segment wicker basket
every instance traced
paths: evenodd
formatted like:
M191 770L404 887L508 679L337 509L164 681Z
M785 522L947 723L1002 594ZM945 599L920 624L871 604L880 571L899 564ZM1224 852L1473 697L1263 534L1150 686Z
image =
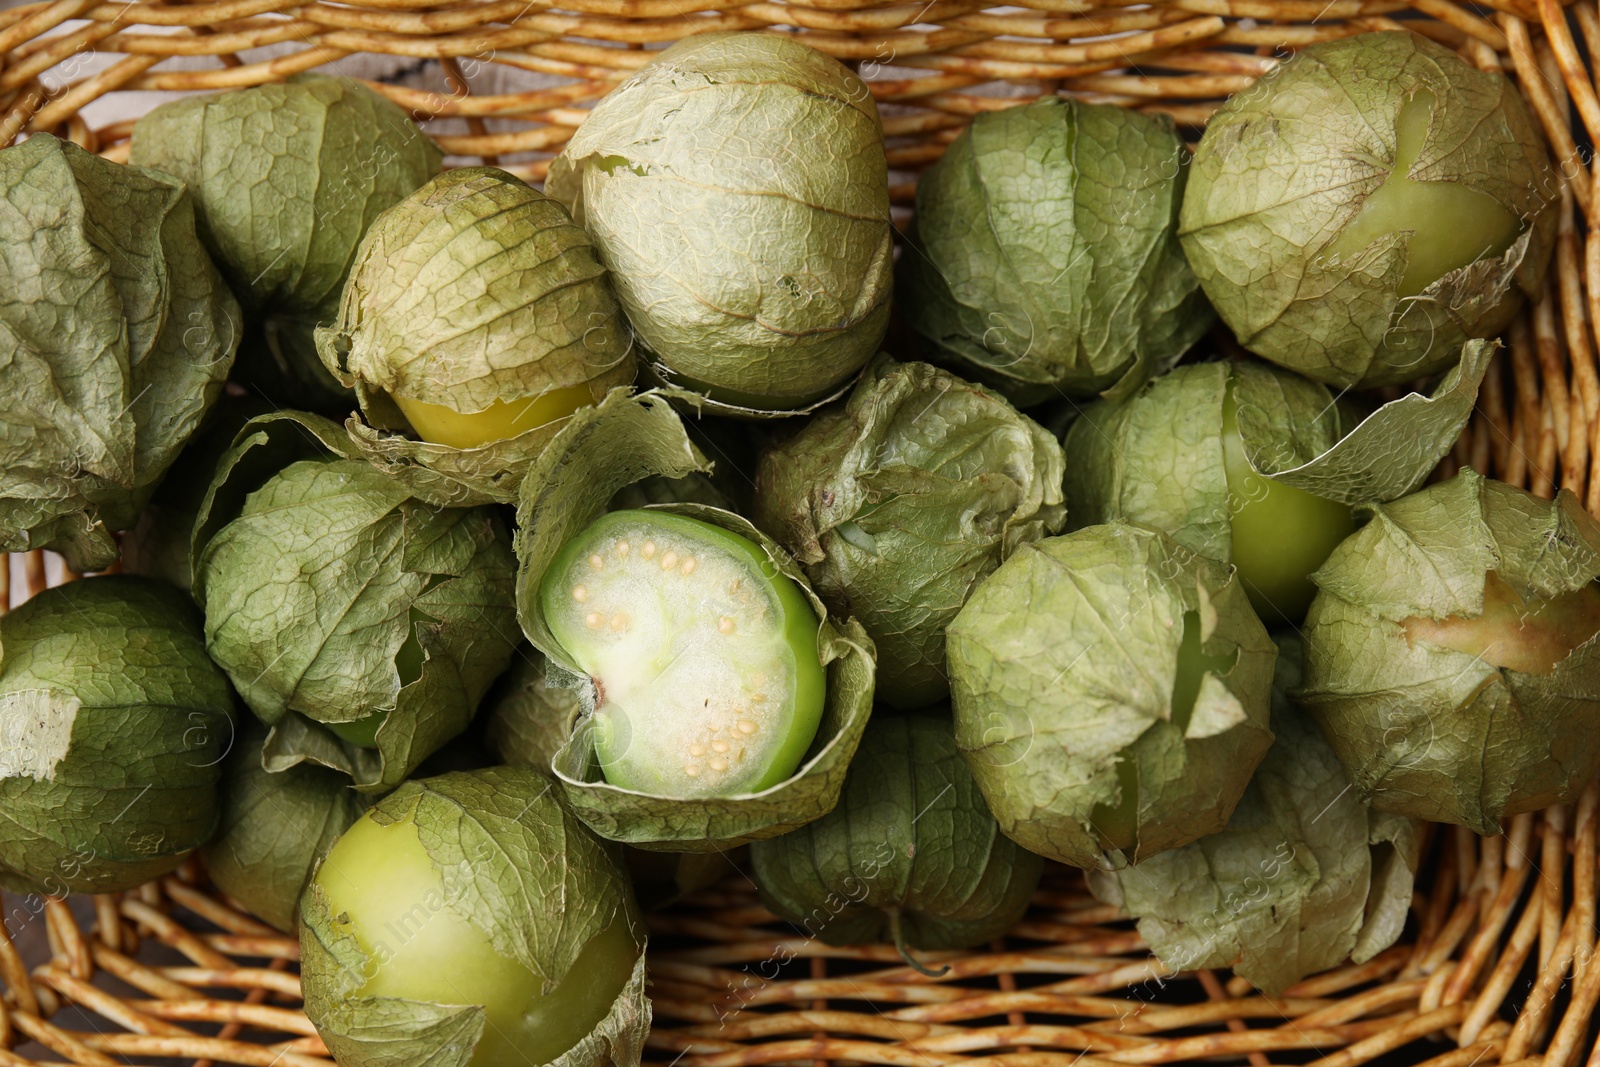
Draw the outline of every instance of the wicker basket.
M1590 71L1600 48L1600 17L1593 0L1563 8L1554 0L1232 0L1018 0L1022 7L986 7L982 0L567 0L558 9L541 0L132 0L46 0L0 12L0 146L27 132L53 131L114 159L125 159L131 120L170 92L255 85L325 64L363 78L416 115L458 160L489 160L537 181L595 99L649 58L648 47L710 29L772 29L791 33L858 68L883 105L897 205L909 204L915 178L974 114L1052 91L1168 114L1196 133L1223 96L1244 87L1294 47L1403 23L1516 80L1535 109L1566 177L1557 260L1545 297L1513 326L1484 386L1476 418L1445 466L1468 464L1547 497L1565 486L1600 514L1600 392L1594 327L1600 320L1600 168L1588 166L1600 129L1600 103ZM1434 826L1406 940L1368 963L1322 974L1271 1000L1223 974L1167 974L1127 921L1088 896L1079 873L1052 867L1027 919L987 952L934 954L952 967L936 981L903 967L890 948L836 949L798 936L760 907L750 882L732 867L724 883L652 916L653 1061L690 1067L843 1062L932 1067L982 1056L1011 1067L1196 1062L1475 1065L1597 1066L1596 859L1600 782L1575 805L1514 818L1506 836L1482 840L1460 829ZM0 939L0 1064L227 1063L308 1067L332 1062L298 1005L297 945L220 897L196 865L131 893L68 902L6 896ZM0 575L0 607L72 576L34 552Z

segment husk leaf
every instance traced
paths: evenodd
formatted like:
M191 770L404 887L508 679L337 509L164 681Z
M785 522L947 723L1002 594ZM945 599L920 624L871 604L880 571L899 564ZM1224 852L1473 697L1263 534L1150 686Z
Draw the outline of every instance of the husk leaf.
M1222 829L1270 742L1269 696L1275 649L1230 571L1148 528L1117 522L1021 546L972 596L947 631L956 739L997 822L1014 841L1046 857L1089 869L1108 862L1094 815L1097 805L1115 806L1123 799L1117 764L1132 761L1138 781L1136 862ZM1203 654L1236 657L1226 674L1204 673L1188 722L1180 722L1171 701L1186 612L1197 613Z
M796 555L819 594L835 614L858 617L878 650L878 699L900 707L925 706L948 696L943 632L970 594L1018 545L1060 532L1065 520L1061 489L1065 460L1057 440L997 394L924 363L900 364L882 355L869 368L844 407L818 414L799 432L763 454L751 516Z

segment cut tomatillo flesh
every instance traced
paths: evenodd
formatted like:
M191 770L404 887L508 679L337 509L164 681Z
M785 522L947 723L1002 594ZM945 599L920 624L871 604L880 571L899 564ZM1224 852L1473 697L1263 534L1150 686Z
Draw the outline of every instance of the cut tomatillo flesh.
M655 510L623 510L602 516L560 550L541 582L540 599L550 630L576 666L591 677L594 690L595 753L608 784L666 797L695 798L757 792L789 778L799 766L820 725L827 680L817 651L819 619L797 584L781 573L758 544L706 522Z
M1171 720L1181 730L1186 732L1206 673L1226 676L1238 661L1238 649L1219 655L1206 654L1202 646L1200 613L1191 610L1184 613L1182 635L1177 654L1170 708ZM1120 850L1131 855L1138 844L1138 811L1139 777L1135 759L1122 759L1115 768L1121 797L1117 805L1097 804L1091 817L1107 850Z
M1408 176L1423 150L1436 102L1434 94L1421 89L1404 104L1398 117L1396 156L1391 172L1379 188L1366 199L1353 221L1328 248L1326 254L1343 260L1355 256L1374 241L1390 233L1410 231L1406 244L1406 266L1396 291L1399 297L1415 296L1443 276L1481 259L1495 259L1504 253L1521 231L1520 221L1491 196L1462 184L1446 181L1416 181Z
M1223 405L1222 444L1231 522L1231 560L1253 607L1266 623L1295 623L1302 619L1317 591L1308 577L1356 527L1350 507L1259 474L1247 460L1238 424L1233 382L1230 377Z
M564 977L552 987L522 964L499 954L482 928L448 904L443 874L423 847L413 815L384 826L368 815L358 820L336 843L312 880L324 893L335 928L353 937L369 961L356 996L398 999L437 1004L481 1006L487 1019L469 1067L497 1067L513 1063L547 1064L572 1048L605 1018L631 975L640 952L623 913L583 946Z
M567 417L580 408L594 404L596 398L587 386L573 386L548 391L536 396L510 401L496 401L484 409L473 412L460 412L445 405L426 402L397 395L390 396L419 437L426 441L461 449L470 449L517 436L525 432Z
M1414 616L1401 621L1410 643L1421 642L1474 655L1494 667L1532 674L1548 673L1575 650L1600 633L1600 586L1594 583L1554 596L1525 598L1493 570L1486 573L1483 611L1475 617L1449 616L1438 620Z

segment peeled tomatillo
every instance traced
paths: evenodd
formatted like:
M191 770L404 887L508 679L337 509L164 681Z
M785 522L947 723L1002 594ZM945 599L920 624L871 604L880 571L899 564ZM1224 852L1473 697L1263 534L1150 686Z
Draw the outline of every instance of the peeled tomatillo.
M819 619L794 581L781 574L758 544L711 524L657 510L623 510L597 520L559 551L541 582L540 598L551 633L594 685L595 750L606 781L621 788L664 796L690 798L758 792L791 777L819 729L826 682L817 650Z
M390 396L422 440L460 449L476 448L492 442L511 438L527 431L565 418L581 407L594 403L596 398L587 386L574 386L550 390L539 395L515 401L495 401L481 411L461 412L442 404L425 402L395 394Z
M1222 445L1230 517L1231 556L1243 587L1257 613L1268 622L1292 622L1302 618L1316 591L1309 578L1340 542L1356 528L1351 508L1257 473L1247 459L1238 425L1233 383L1230 378L1222 411Z
M337 842L312 881L324 895L336 928L352 936L367 956L364 981L354 995L441 1004L482 1006L487 1021L470 1062L472 1067L549 1063L573 1047L603 1020L631 975L640 952L622 912L583 947L563 980L546 991L543 980L523 965L498 953L479 923L448 905L443 875L423 847L413 815L384 826L368 815L357 821Z

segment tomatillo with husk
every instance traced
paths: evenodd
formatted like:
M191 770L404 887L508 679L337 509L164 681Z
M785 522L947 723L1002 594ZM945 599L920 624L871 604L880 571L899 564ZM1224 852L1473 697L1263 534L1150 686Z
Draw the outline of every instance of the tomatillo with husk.
M897 266L897 310L928 348L928 356L1025 404L1065 395L1125 394L1172 365L1215 320L1178 243L1175 226L1189 168L1186 148L1171 119L1109 104L1092 104L1051 95L1029 104L979 113L916 184L915 231Z
M269 772L262 763L267 731L259 724L246 724L223 765L222 805L217 833L201 850L207 872L216 886L246 908L250 914L285 932L296 930L300 899L318 862L344 831L362 815L372 798L354 790L347 775L306 762L278 772Z
M1600 769L1600 602L1600 526L1567 490L1546 501L1466 468L1452 479L1371 510L1369 523L1339 547L1312 577L1320 590L1305 620L1306 676L1298 698L1318 720L1359 794L1379 809L1497 834L1506 817L1574 800Z
M1543 136L1506 75L1478 69L1447 48L1405 30L1361 34L1308 46L1227 102L1214 114L1195 152L1178 228L1183 248L1213 306L1245 347L1270 361L1336 387L1371 387L1413 381L1450 367L1468 339L1493 337L1508 325L1525 299L1537 299L1554 243L1561 194Z
M892 942L909 965L923 973L937 974L910 953L911 949L935 950L975 947L1003 935L1024 913L1044 867L1041 859L1002 834L958 749L945 715L880 712L869 725L836 809L791 834L751 845L752 873L766 906L780 917L803 928L806 934L833 945Z
M606 781L621 788L667 796L720 796L759 791L790 777L811 745L821 718L826 682L817 651L818 618L792 580L772 570L770 559L755 542L701 520L654 510L621 510L602 516L567 543L551 562L540 587L546 623L569 656L591 678L595 752Z
M434 504L454 506L511 501L527 466L571 413L635 379L632 341L594 247L561 205L503 170L487 167L453 169L426 184L377 219L360 244L334 323L317 331L317 348L330 373L357 391L362 415L346 422L355 450Z
M157 106L133 124L129 161L181 178L194 198L198 234L245 308L246 328L234 379L259 390L278 403L343 414L354 399L324 368L312 343L315 326L335 318L344 284L363 236L375 219L439 172L443 154L404 109L357 80L305 72L279 83L186 97Z
M1239 582L1264 621L1297 624L1316 593L1309 576L1356 526L1353 506L1398 498L1418 487L1453 445L1468 422L1495 345L1476 340L1465 345L1462 359L1429 395L1410 393L1367 414L1318 383L1272 366L1248 361L1181 365L1122 401L1102 401L1087 408L1066 432L1067 471L1065 487L1069 520L1078 527L1120 518L1160 528L1186 547L1237 568Z
M1223 828L1271 741L1269 701L1275 648L1230 568L1188 550L1160 531L1119 521L1024 545L982 583L946 631L956 738L991 811L1006 834L1030 851L1080 867L1119 866L1189 843Z
M222 460L197 516L193 539L194 597L205 608L207 648L259 719L273 728L266 744L267 768L277 772L306 759L342 771L364 792L383 792L399 784L424 758L465 729L493 680L507 666L515 644L514 557L502 517L493 508L439 508L414 497L406 486L358 456L340 426L314 415L283 413L248 422Z
M199 614L183 592L150 578L112 575L46 589L0 620L0 841L0 885L16 891L51 895L121 892L172 872L217 829L220 764L234 741L233 698L226 678L206 656Z
M445 1067L512 1067L517 1064L637 1067L651 1012L644 990L643 932L616 851L592 835L562 805L548 778L528 769L500 767L408 782L354 823L320 864L302 902L301 950L306 1011L339 1064L352 1067L424 1062Z
M1279 651L1273 687L1272 724L1275 738L1224 830L1119 871L1091 871L1087 882L1096 897L1138 919L1140 935L1171 972L1226 967L1272 997L1309 976L1350 960L1361 964L1393 945L1403 931L1411 905L1422 840L1419 822L1370 808L1351 788L1338 759L1314 723L1288 695L1301 684L1301 644L1292 630L1274 634Z
M899 707L921 707L948 696L943 632L975 586L1021 544L1060 532L1066 518L1062 504L1063 453L1055 437L992 391L925 363L899 363L882 355L871 364L844 406L819 413L800 431L762 453L751 512L755 522L794 552L820 595L834 611L857 616L877 646L880 701Z
M0 420L0 551L55 549L80 571L102 570L119 556L112 532L128 528L221 392L240 339L240 310L196 233L193 199L181 181L156 171L114 163L44 132L0 152L0 338L0 394L5 397Z
M710 469L671 404L682 396L653 391L633 397L614 392L597 407L578 412L524 477L518 512L518 612L524 633L546 657L546 686L577 685L581 704L550 764L569 807L595 831L613 840L661 852L714 852L780 834L820 817L834 806L871 708L874 680L872 643L856 622L831 616L788 553L744 519L720 508L686 501L612 512L619 490L646 478L678 479Z
M754 417L806 410L840 390L876 351L888 326L893 247L887 161L878 109L865 83L842 63L786 34L700 33L661 51L597 103L550 168L547 188L590 234L641 345L646 368L662 382L702 393L707 407Z

